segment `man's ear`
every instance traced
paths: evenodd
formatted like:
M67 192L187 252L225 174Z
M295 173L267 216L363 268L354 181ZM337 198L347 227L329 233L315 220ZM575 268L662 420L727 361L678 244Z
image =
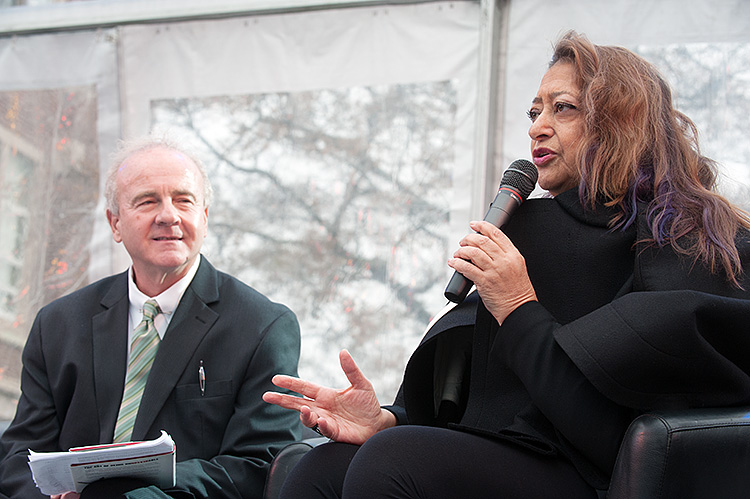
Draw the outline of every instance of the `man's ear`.
M114 241L121 244L122 240L121 235L119 229L119 223L120 219L118 215L113 214L110 210L106 210L106 214L108 222L112 231Z

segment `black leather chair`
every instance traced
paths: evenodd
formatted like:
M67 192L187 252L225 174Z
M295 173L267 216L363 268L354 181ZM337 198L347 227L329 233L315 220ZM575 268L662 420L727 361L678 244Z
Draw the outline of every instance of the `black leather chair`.
M282 449L275 457L270 466L265 485L263 499L277 499L286 476L302 457L306 453L315 446L329 441L329 439L322 437L310 429L305 427L303 431L303 440L289 444Z
M750 407L736 408L698 409L644 414L632 422L625 436L617 458L607 499L750 499ZM276 499L286 475L302 456L314 446L327 440L318 438L291 444L282 450L273 461L267 480L264 499Z
M274 499L278 498L284 480L290 471L304 455L307 452L314 446L309 443L302 441L289 444L280 451L275 457L270 466L266 481L264 492L264 499Z
M606 499L750 499L750 407L735 408L701 409L644 414L631 423L620 449Z

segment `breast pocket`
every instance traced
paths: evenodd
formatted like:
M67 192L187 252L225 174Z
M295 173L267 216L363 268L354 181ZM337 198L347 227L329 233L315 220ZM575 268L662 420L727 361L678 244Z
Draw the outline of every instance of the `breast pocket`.
M176 387L175 395L178 403L185 400L196 399L203 399L230 396L233 394L233 387L232 380L218 381L207 382L202 390L200 383L193 383L180 385Z
M191 449L190 455L180 454L178 449L178 460L193 458L209 459L219 452L221 443L229 421L234 411L235 399L232 380L206 382L203 392L199 383L195 383L180 385L175 388L175 409L173 416L179 426L191 442L189 446L182 446L183 450L187 447Z

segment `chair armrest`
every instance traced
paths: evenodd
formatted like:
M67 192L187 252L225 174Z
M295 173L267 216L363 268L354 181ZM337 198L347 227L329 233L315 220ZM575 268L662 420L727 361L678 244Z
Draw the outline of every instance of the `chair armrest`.
M270 466L266 480L263 497L266 499L276 499L279 495L280 491L285 479L289 472L297 463L312 447L310 444L301 441L289 444L282 449L274 458Z
M722 497L722 499L747 498L750 488L750 407L694 409L644 414L635 419L628 428L619 452L613 473L607 499L656 499L677 498L681 499Z
M278 499L281 488L287 476L291 470L304 455L314 447L330 440L325 437L317 436L317 434L311 432L315 437L306 439L288 444L276 455L271 463L266 480L264 490L263 499Z

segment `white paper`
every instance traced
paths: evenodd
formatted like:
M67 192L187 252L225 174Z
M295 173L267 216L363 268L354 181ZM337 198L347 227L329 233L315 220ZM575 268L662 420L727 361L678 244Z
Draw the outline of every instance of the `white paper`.
M137 477L164 489L173 486L175 482L175 445L172 438L163 430L161 436L155 440L83 447L61 452L35 452L29 449L29 463L35 483L42 493L46 495L61 494L70 491L80 492L88 484L101 478L122 477Z

